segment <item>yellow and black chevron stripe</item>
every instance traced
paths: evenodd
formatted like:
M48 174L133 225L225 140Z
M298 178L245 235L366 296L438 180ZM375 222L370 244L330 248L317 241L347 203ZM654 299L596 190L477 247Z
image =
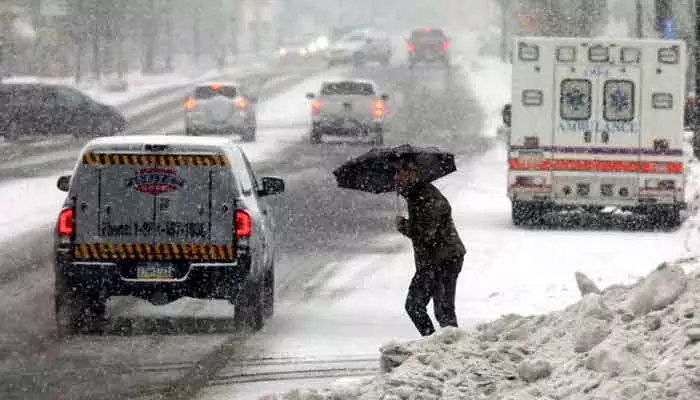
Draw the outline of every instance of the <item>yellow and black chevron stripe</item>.
M233 262L236 256L235 245L195 244L119 244L102 243L98 244L74 244L74 257L76 261L120 261L124 260L147 261L183 261L218 262Z
M166 155L143 154L93 153L85 153L82 158L82 163L89 165L123 165L146 166L159 166L163 167L174 166L226 166L230 165L229 159L225 156L220 154L211 154L207 155L195 154L164 154Z

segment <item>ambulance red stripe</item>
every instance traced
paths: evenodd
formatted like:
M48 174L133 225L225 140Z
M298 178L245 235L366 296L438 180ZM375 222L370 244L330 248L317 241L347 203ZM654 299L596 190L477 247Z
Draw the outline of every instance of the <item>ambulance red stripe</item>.
M629 173L666 174L679 174L683 173L683 163L677 162L648 162L626 161L594 160L572 160L556 159L536 161L528 161L516 159L510 159L509 164L510 170L527 171L565 171L588 172Z

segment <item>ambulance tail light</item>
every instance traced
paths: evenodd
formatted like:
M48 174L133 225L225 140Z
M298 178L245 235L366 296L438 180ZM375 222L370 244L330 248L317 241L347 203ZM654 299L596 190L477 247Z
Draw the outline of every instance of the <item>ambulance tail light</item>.
M442 42L441 46L441 50L444 51L450 50L449 49L450 45L450 41L448 40L446 40Z
M375 119L380 119L384 117L385 115L385 105L383 100L376 100L374 104L373 115Z
M407 52L410 53L414 53L416 51L416 47L411 41L407 42Z
M73 208L65 208L60 211L57 222L57 232L60 238L65 239L72 239L74 235L75 229L74 212Z

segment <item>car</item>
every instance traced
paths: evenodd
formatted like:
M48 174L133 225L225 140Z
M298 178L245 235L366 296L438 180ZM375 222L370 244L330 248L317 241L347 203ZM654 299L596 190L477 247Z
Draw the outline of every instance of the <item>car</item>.
M327 58L329 67L341 64L351 63L355 66L361 66L369 62L378 62L383 66L389 65L392 55L392 48L391 41L388 35L379 33L370 29L359 29L348 33L330 46L327 51Z
M88 137L114 135L123 132L127 127L127 120L118 110L111 106L99 102L78 90L69 86L54 84L32 83L2 83L0 88L0 134L5 140L12 141L27 136L51 136L68 134L77 137Z
M312 124L310 138L311 144L317 144L321 142L324 135L349 136L369 138L374 144L383 145L386 116L386 103L390 96L381 93L376 83L370 80L347 80L327 81L322 83L319 93L307 93L306 97L311 100Z
M313 54L309 48L310 43L307 41L290 41L281 46L278 50L277 55L277 63L284 65L293 65L306 63L313 59Z
M159 306L185 297L229 300L234 306L233 321L241 327L259 331L273 312L276 247L273 238L274 224L266 197L284 192L286 183L279 177L263 177L259 182L245 152L229 137L195 137L180 135L134 135L93 139L85 145L71 174L59 177L56 186L67 194L58 215L55 231L54 265L55 281L54 301L57 327L61 336L104 331L106 324L106 302L112 296L137 296Z
M257 97L248 94L241 84L234 82L210 82L198 85L193 89L191 94L185 99L185 134L194 136L204 134L224 134L239 135L243 141L250 142L255 140L257 123L256 116Z
M439 62L449 69L451 61L449 51L450 41L442 29L428 27L426 28L413 30L407 41L408 64L411 69L419 62L426 63L432 63Z

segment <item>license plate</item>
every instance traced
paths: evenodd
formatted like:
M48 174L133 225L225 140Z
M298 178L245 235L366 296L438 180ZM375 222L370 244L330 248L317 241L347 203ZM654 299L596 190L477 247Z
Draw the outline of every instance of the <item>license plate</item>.
M173 279L174 275L174 266L167 264L142 264L137 266L137 279L142 280L164 280Z

